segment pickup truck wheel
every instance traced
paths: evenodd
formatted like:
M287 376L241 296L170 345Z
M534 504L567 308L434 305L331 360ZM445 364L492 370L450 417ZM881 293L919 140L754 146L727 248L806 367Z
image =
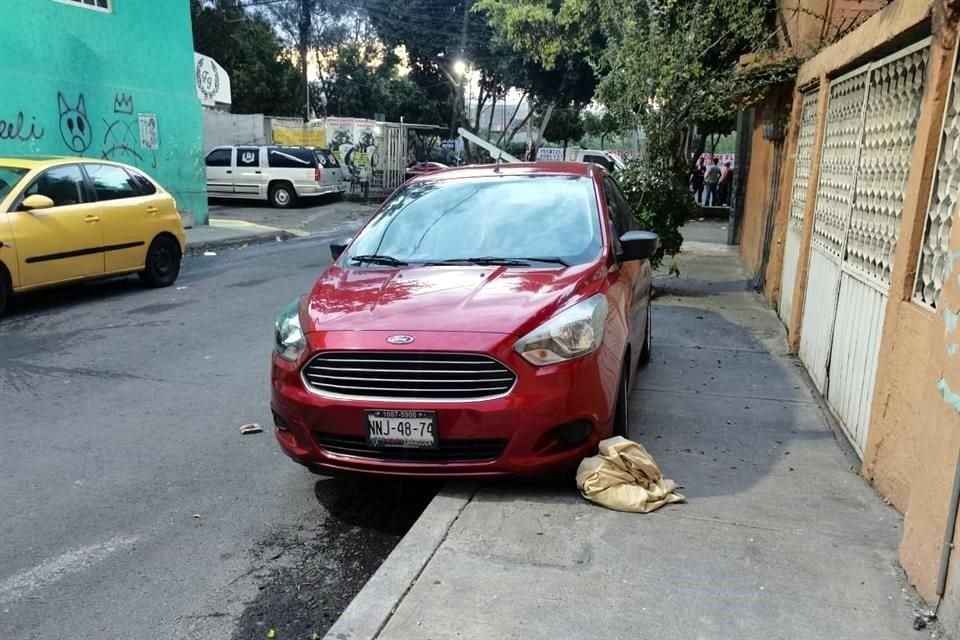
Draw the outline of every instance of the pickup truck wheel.
M272 186L269 195L271 204L277 208L289 208L294 204L296 196L292 188L289 184L281 183Z

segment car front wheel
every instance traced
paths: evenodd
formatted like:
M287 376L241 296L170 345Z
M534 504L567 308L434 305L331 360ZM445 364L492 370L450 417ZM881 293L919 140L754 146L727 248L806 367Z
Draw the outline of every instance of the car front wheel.
M175 239L169 236L158 236L151 244L148 250L144 270L138 274L144 283L152 287L166 287L172 285L177 279L180 269L182 254L179 244Z
M612 436L619 436L628 437L629 429L629 413L630 379L630 359L628 354L623 366L619 384Z

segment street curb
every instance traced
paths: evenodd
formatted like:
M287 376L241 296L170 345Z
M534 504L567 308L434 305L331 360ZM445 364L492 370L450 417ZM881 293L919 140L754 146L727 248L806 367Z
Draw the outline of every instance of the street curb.
M187 243L185 254L189 256L202 254L207 250L230 248L248 245L276 242L278 238L283 241L301 237L287 230L272 231L260 232L215 240Z
M478 485L472 484L447 485L437 494L414 524L325 635L323 640L373 640L377 638L442 543L446 539L448 532L477 491Z

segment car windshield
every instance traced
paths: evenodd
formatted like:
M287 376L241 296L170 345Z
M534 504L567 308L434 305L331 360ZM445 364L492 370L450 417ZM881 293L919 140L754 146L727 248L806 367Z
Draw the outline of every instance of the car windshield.
M540 176L479 178L430 182L411 185L396 195L363 231L350 248L348 263L392 265L456 261L491 262L497 260L529 261L531 266L545 266L535 261L541 259L568 264L581 264L595 258L601 249L600 225L593 183L588 177Z
M0 200L7 196L24 175L29 171L25 168L15 167L0 166Z

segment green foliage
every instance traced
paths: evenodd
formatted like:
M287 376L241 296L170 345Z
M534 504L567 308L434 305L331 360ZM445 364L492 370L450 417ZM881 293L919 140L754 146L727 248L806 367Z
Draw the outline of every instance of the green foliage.
M581 118L579 109L572 105L567 108L555 110L544 131L543 138L552 142L562 143L565 147L568 143L579 141L584 135L584 124Z
M582 115L583 125L586 135L600 138L600 144L601 148L606 148L606 140L609 136L618 134L627 128L621 120L616 115L609 111L605 110L601 113L585 110Z
M230 74L232 93L232 111L239 113L263 113L280 116L302 115L304 99L303 87L296 69L269 21L261 16L249 14L234 0L217 0L213 2L191 1L192 24L195 50L216 60Z
M442 114L436 103L432 103L421 88L408 77L400 75L398 67L399 60L395 54L375 45L365 45L351 43L340 46L326 71L328 78L325 88L327 96L326 111L329 115L372 118L378 113L383 113L389 121L399 121L402 116L407 121L429 123L439 123L442 119Z
M631 162L626 169L622 170L616 174L616 179L628 202L634 215L644 229L656 232L660 236L661 248L650 262L655 269L662 263L664 257L676 255L680 250L683 239L679 229L696 213L696 206L692 198L686 181L680 179L670 171L664 171L663 166L636 162Z

